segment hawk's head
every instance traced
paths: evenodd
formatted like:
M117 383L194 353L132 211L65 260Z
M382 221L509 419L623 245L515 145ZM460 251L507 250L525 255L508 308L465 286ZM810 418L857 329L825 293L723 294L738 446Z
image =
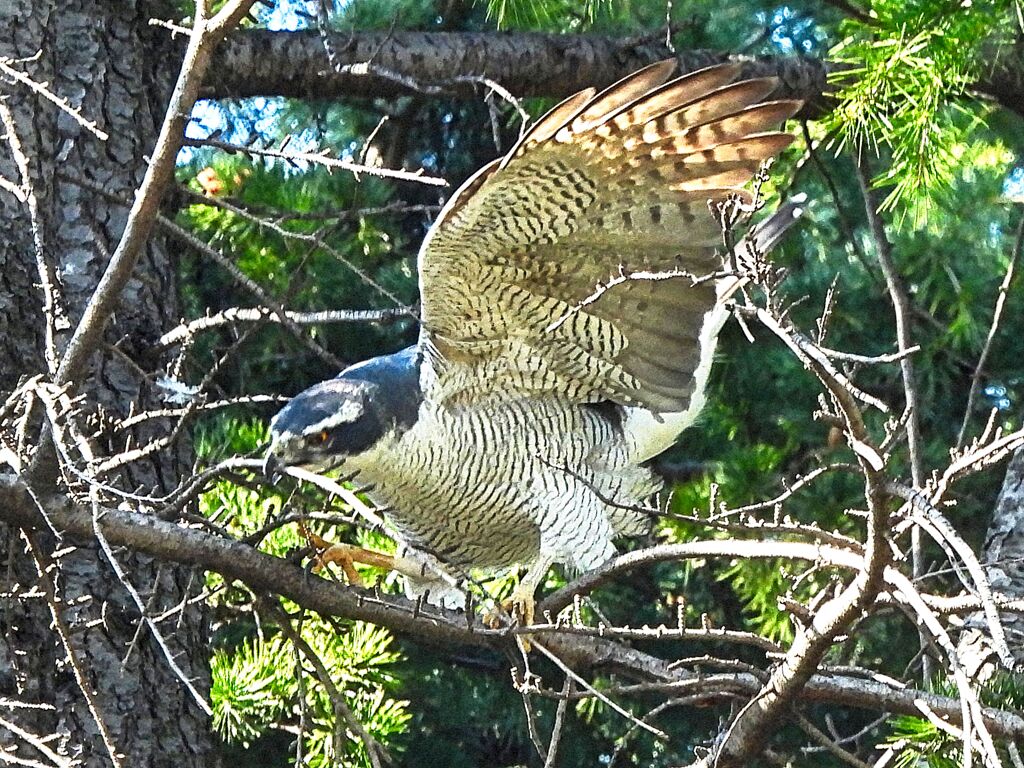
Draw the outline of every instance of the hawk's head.
M271 445L266 461L268 473L275 465L298 466L324 471L343 466L348 460L368 454L385 438L405 430L415 422L421 400L418 378L419 366L414 347L400 352L351 366L334 379L312 386L294 397L270 422Z
M386 431L372 402L376 385L365 382L338 378L315 385L296 396L273 418L270 425L272 462L325 470L338 466L349 456L361 453L373 447Z

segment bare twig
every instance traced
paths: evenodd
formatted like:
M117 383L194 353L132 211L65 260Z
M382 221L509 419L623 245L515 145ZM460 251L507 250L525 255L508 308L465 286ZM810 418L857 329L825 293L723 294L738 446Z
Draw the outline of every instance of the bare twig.
M985 371L985 366L992 348L994 339L998 331L1006 299L1024 248L1024 213L1022 213L1017 229L1014 243L1002 282L999 287L992 318L984 344L973 373L965 411L958 435L956 445L958 449L963 446L975 403Z
M48 737L41 737L26 730L15 723L0 717L0 726L21 739L34 748L41 754L51 761L53 768L73 768L74 764L70 759L62 757L51 749L47 743ZM52 768L45 763L19 756L5 749L0 749L0 763L15 765L23 765L29 768Z
M825 183L835 209L840 230L843 236L843 243L850 248L858 262L864 267L867 277L878 286L883 287L882 282L868 264L868 260L860 244L859 239L855 236L853 226L843 205L839 190L831 173L819 155L818 149L819 143L812 138L807 121L803 120L801 124L805 144L810 161L818 171Z
M663 740L667 740L669 736L660 730L640 720L630 712L612 700L605 694L595 688L572 669L554 653L539 642L534 641L533 646L549 659L564 672L566 676L615 711L640 728Z
M412 181L433 186L447 186L447 182L441 178L424 175L422 170L413 172L381 168L331 157L324 152L310 152L287 150L261 149L243 145L234 144L216 139L184 139L184 145L198 147L207 146L231 153L243 153L251 156L275 158L291 163L308 163L324 166L330 170L335 169L349 171L356 174L363 174L404 181Z
M883 364L897 362L908 356L920 351L921 347L918 344L895 353L871 356L857 354L830 349L819 345L822 352L828 357L832 359L864 364Z
M42 551L31 532L22 530L23 535L36 566L38 577L44 592L54 626L64 648L66 657L71 667L78 687L82 694L111 762L116 768L120 768L123 764L119 753L95 694L88 679L88 675L72 644L71 631L61 614L54 584L49 574L49 567ZM57 765L70 764L44 748L40 750L52 758Z
M45 326L44 354L51 376L58 369L57 332L69 324L60 299L55 268L49 255L43 237L45 224L42 220L29 160L21 145L14 116L4 99L0 97L0 122L5 127L6 138L21 179L21 189L23 200L28 206L36 263L43 299L43 311ZM0 58L0 71L3 67L3 62Z
M345 700L344 695L334 682L330 673L319 656L292 625L291 620L280 607L268 600L261 600L260 603L266 610L274 615L281 630L312 666L317 678L326 691L331 702L335 717L341 719L362 743L373 768L383 768L383 764L393 764L392 760L386 749L372 736L358 720ZM335 760L340 760L341 756L340 750L336 750Z
M659 282L667 280L686 280L695 285L724 275L724 273L712 273L705 275L697 275L685 270L660 270L656 271L642 270L631 271L621 265L617 274L611 276L606 280L597 284L593 292L577 302L568 310L547 325L544 329L544 333L550 333L558 329L577 314L596 302L608 292L618 286L633 281Z
M573 689L573 682L571 678L566 676L562 691L562 696L557 703L555 718L550 738L544 768L554 768L557 764L557 756L565 720L565 716Z
M524 707L528 734L536 752L540 758L546 764L549 758L549 752L545 747L541 739L538 727L536 713L533 707L529 681L524 681L515 685L519 690Z
M948 545L970 575L972 583L964 584L968 589L976 593L986 617L994 650L1008 669L1014 669L1016 663L1008 646L992 589L985 571L969 546L940 512L924 494L896 485L891 486L895 493L906 500L913 511L912 518L938 542Z
M965 451L958 453L938 478L930 484L930 498L932 505L939 507L951 485L965 476L975 473L1004 459L1024 444L1024 427L1008 434L999 436L992 440L971 446Z
M102 530L101 521L103 514L99 505L94 499L92 503L92 531L110 565L119 581L129 594L140 613L140 619L149 629L162 652L169 667L178 678L200 708L208 715L213 714L209 704L177 663L160 629L149 615L139 593L130 582L114 553Z
M210 198L209 201L214 205L230 212L260 227L266 228L283 238L306 243L322 249L359 277L364 283L394 303L396 307L403 307L403 302L393 292L383 286L358 265L326 241L324 233L308 233L291 231L274 222L256 216L245 209L219 198ZM417 320L415 313L409 312L409 316Z
M872 443L851 384L835 370L813 342L780 322L775 313L747 305L744 309L754 315L780 338L811 370L828 392L842 417L849 444L854 449L862 469L868 526L861 568L852 581L816 608L812 617L800 629L780 665L775 668L757 696L741 709L710 755L698 761L695 765L727 767L745 765L764 748L764 740L771 725L783 716L800 690L805 686L837 636L844 632L860 613L871 605L884 584L886 568L893 554L886 542L890 514L883 470L886 463ZM770 284L765 286L770 306L775 306Z
M888 413L890 409L886 404L877 398L859 389L832 365L827 356L816 344L803 334L781 323L770 313L765 310L757 308L739 307L740 312L753 314L757 319L777 336L806 364L813 370L818 369L831 380L835 381L835 387L830 389L833 395L840 392L851 397L874 407L884 413Z
M961 664L955 647L950 637L937 618L924 602L910 580L899 572L889 568L885 578L909 605L913 612L947 655L951 678L956 682L961 699L963 716L961 722L964 738L964 767L970 768L973 750L972 740L975 735L979 736L981 752L989 766L1001 766L1001 762L981 711L981 705Z
M191 411L212 411L240 405L252 405L283 404L289 399L285 396L279 395L249 395L195 404ZM126 418L115 425L115 430L126 430L150 420L180 417L184 415L188 409L182 408L165 408L142 411Z
M23 85L44 98L70 117L82 127L102 141L106 141L110 136L93 121L88 119L81 114L81 110L51 90L48 83L40 83L12 65L18 60L0 56L0 73L14 81Z
M158 216L157 220L161 227L214 261L223 268L241 285L249 291L263 304L271 308L273 315L295 338L329 364L339 369L345 367L345 363L320 345L296 323L288 317L285 309L267 293L265 289L246 275L234 264L222 254L180 226L162 216Z
M831 737L816 726L802 714L796 712L796 720L803 731L817 744L841 761L856 768L872 768L869 764L861 760L843 748Z
M548 612L556 614L572 602L573 596L587 594L621 574L637 568L660 562L721 557L749 559L793 559L822 564L850 570L861 570L864 565L863 557L851 551L831 546L800 542L770 541L708 540L659 545L619 555L607 563L581 575L574 581L545 598L537 608L540 613Z
M157 342L157 348L166 348L188 340L198 333L225 325L250 322L266 322L281 323L287 320L299 326L339 323L362 322L384 322L415 313L415 307L401 307L373 310L332 310L309 312L285 311L279 315L277 311L264 307L247 308L235 307L201 318L184 323L162 335Z
M21 203L25 203L27 199L27 195L22 186L17 184L4 176L0 176L0 189L4 190L10 193Z

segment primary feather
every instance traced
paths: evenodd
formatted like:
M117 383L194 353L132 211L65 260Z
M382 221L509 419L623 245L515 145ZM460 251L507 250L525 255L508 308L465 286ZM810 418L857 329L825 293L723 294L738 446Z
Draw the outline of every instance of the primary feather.
M486 167L454 196L424 244L419 262L423 305L423 344L434 350L435 395L440 399L484 396L494 387L533 394L556 391L583 403L609 400L666 411L685 411L694 393L700 327L716 302L715 285L691 286L682 281L625 282L582 311L578 304L619 272L683 269L698 277L715 271L721 234L707 204L740 193L763 161L779 153L793 138L772 129L798 110L798 101L762 101L777 85L770 77L733 83L739 69L732 64L713 67L667 82L673 65L661 61L594 96L578 94L552 109L502 160ZM551 331L552 318L572 317Z
M407 548L461 569L531 565L525 584L531 589L553 561L579 569L593 568L614 553L612 538L645 530L650 521L631 507L660 487L645 462L669 446L698 413L724 311L720 298L730 285L714 280L615 280L634 272L682 271L694 277L711 275L720 265L721 232L708 204L739 194L763 161L781 152L793 138L775 129L800 107L795 101L765 101L776 85L772 78L736 82L740 67L728 63L671 80L674 63L658 62L596 94L591 88L564 101L541 118L503 158L493 161L468 180L445 205L418 256L423 323L417 347L344 371L335 384L323 384L297 396L272 422L273 454L286 462L341 467L372 487L369 493L384 508ZM785 208L751 245L774 244L797 213ZM425 577L409 579L413 593L430 587L435 600L448 600L452 591ZM334 397L338 418L323 415Z

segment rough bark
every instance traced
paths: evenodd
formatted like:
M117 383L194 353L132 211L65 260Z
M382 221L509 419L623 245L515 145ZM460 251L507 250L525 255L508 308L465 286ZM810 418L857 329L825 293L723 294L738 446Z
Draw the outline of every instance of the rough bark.
M463 613L430 606L417 606L405 598L379 595L377 591L339 585L285 560L262 553L247 544L136 512L107 509L100 523L106 539L113 545L151 554L169 562L185 563L221 573L228 581L240 580L258 594L277 594L320 614L371 622L449 650L463 645L512 651L508 630L487 629L477 621L469 622ZM601 638L555 631L542 633L543 643L580 674L611 673L639 682L635 694L707 692L710 700L736 693L754 696L763 687L764 679L747 672L697 673L627 645ZM812 675L797 695L801 701L918 715L920 701L953 724L961 724L962 710L958 699L859 676L830 671ZM19 479L0 473L0 519L41 530L47 525ZM70 533L86 534L92 530L92 515L61 497L41 499L51 523ZM984 716L993 735L1024 738L1024 719L1017 713L985 707ZM556 593L537 606L541 613L555 612L566 603Z
M466 97L481 94L480 76L498 83L516 96L565 97L586 87L607 85L652 62L674 56L660 39L530 33L491 33L363 32L333 35L332 44L341 70L370 62L370 74L340 73L332 69L317 31L279 32L248 30L235 33L228 38L211 70L204 96L215 98L272 95L321 99L344 97L392 97L414 93L413 81L425 90ZM773 75L780 78L779 98L798 98L808 100L808 115L826 110L825 90L827 65L819 60L791 57L741 57L713 51L684 51L677 55L684 72L731 60L745 61L744 73L749 76ZM374 67L390 72L391 77L373 74Z
M64 344L124 228L126 212L74 183L78 179L130 199L143 176L179 59L165 32L149 25L149 18L169 13L168 6L140 0L74 0L65 3L6 0L0 3L0 56L26 60L14 65L51 89L110 134L101 142L49 101L20 84L0 79L0 90L12 110L39 204L39 235L58 280L67 322L58 328L57 346ZM125 766L183 766L207 764L211 740L204 715L169 668L161 650L145 630L136 637L139 612L93 541L72 538L57 542L38 537L47 556L60 546L52 573L63 619L70 626L74 651L88 675L104 723ZM0 698L40 706L12 709L4 715L30 734L57 736L48 747L89 767L111 764L94 719L69 668L64 649L52 629L49 608L33 587L40 581L17 527L0 526L0 593ZM103 340L107 348L93 356L88 373L75 381L95 405L94 422L126 413L131 403L154 402L145 350L178 315L173 254L161 237L152 237ZM0 391L11 389L20 378L48 372L42 352L45 324L28 207L7 192L0 191L0 354ZM117 556L151 611L158 614L203 587L202 573L120 551ZM165 628L176 661L202 690L206 687L205 618L200 608L190 607ZM140 462L116 481L127 489L167 489L175 484L180 458L166 452L151 462ZM0 747L23 760L40 759L23 737L0 726ZM0 143L0 175L17 181L19 172L6 141Z
M836 65L818 59L792 56L742 56L712 51L681 51L674 55L663 43L660 35L628 38L607 36L523 33L410 32L406 31L335 33L331 38L340 68L353 67L353 72L339 73L332 68L317 31L280 32L247 30L230 35L210 72L204 95L210 98L269 96L326 99L347 97L390 98L414 92L413 80L426 90L456 96L479 96L481 75L499 84L516 96L566 97L585 87L607 85L649 63L676 55L684 73L728 60L744 62L744 75L752 77L774 75L780 78L779 97L805 99L804 117L820 116L832 107L826 94L827 77ZM988 73L977 83L975 91L1020 114L1024 114L1024 42L1001 50ZM373 67L388 71L390 78L372 74ZM370 74L360 74L359 65L370 64Z
M983 562L993 590L1018 599L1024 598L1024 449L1019 449L1009 462L993 516L989 526L983 551ZM983 613L979 612L966 618L959 644L959 651L969 674L982 680L990 677L997 667L998 660L985 632L986 621ZM1008 644L1018 664L1024 663L1024 614L1003 612L1001 616Z

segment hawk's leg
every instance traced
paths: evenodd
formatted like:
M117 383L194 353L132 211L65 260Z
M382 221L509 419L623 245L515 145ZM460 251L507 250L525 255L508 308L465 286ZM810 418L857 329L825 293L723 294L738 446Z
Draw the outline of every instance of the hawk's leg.
M509 598L501 602L499 609L487 612L483 621L493 629L502 626L502 614L507 613L517 620L519 626L528 626L534 623L536 599L534 594L553 563L553 558L541 555L539 559L529 566L526 574L522 577ZM529 652L531 648L530 635L521 635L523 651Z
M354 563L360 563L385 570L394 571L413 578L422 577L422 565L404 557L391 555L345 543L332 543L305 529L304 532L311 545L318 550L314 572L318 572L328 563L336 563L341 566L349 584L356 586L363 586L363 580L354 567Z
M540 584L544 579L553 562L553 558L541 555L538 560L531 564L526 573L516 586L508 602L512 615L519 620L521 625L526 626L534 624L535 606L535 593Z

